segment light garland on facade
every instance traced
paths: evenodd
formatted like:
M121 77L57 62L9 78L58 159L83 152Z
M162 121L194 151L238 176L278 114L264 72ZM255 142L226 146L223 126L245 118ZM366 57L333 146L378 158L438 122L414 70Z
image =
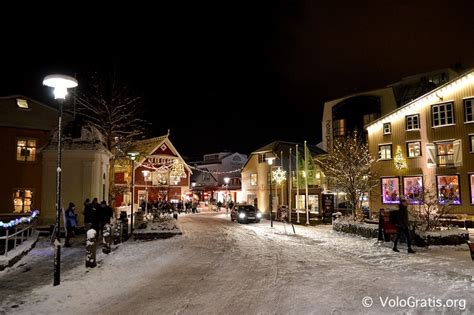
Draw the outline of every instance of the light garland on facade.
M6 222L0 221L0 227L2 227L6 229L9 228L14 227L20 224L27 223L31 223L39 214L39 210L34 210L30 216L28 217L23 217L17 218L8 222Z
M193 170L195 170L204 173L215 175L231 174L234 173L241 172L242 169L237 169L229 171L211 171L200 169L196 167L194 167L187 165Z

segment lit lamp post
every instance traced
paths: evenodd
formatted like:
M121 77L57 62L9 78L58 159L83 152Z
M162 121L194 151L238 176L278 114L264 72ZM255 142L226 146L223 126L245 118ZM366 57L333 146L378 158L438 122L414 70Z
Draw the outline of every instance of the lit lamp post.
M135 169L134 171L135 161L136 159L139 154L138 152L128 152L127 154L132 162L132 184L131 203L131 209L130 228L130 235L132 235L133 231L133 220L134 200L134 177Z
M272 192L272 175L271 168L275 159L275 156L271 153L268 154L267 153L265 158L269 166L269 178L270 184L269 182L270 188L270 192L269 209L269 213L270 217L271 227L273 227L272 210L272 197L273 199Z
M53 92L55 97L59 102L58 134L57 139L58 143L57 152L56 186L56 215L55 234L53 237L55 238L54 271L54 278L53 285L55 286L60 284L60 253L61 249L60 236L61 200L61 132L62 123L63 103L67 94L67 89L76 87L78 85L77 80L69 76L63 75L55 74L46 76L43 81L43 85L54 88Z

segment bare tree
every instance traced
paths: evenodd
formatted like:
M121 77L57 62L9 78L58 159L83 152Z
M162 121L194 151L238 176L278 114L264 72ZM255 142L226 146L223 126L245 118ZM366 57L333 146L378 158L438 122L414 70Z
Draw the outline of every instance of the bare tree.
M142 109L142 97L133 94L130 87L119 79L117 72L105 73L101 73L95 72L88 78L83 79L77 91L76 99L77 107L77 115L87 123L98 129L102 133L105 138L107 148L113 155L110 164L109 180L110 194L109 199L112 200L114 196L110 195L115 191L114 178L113 172L116 159L123 159L128 147L133 140L143 138L145 131L145 127L148 123L140 117Z
M369 154L367 143L359 136L356 131L344 137L335 139L332 151L325 155L316 159L328 180L333 188L337 188L346 193L346 197L350 207L354 210L354 218L362 218L362 203L364 195L373 188L378 185L378 178L373 169L375 159Z
M435 187L431 186L432 187L423 187L417 196L414 198L415 204L411 206L410 212L411 216L415 219L415 223L420 230L424 231L430 231L438 229L440 226L440 218L449 213L452 208L453 200L445 199L440 203Z
M100 74L96 72L87 79L81 80L81 84L78 89L76 98L77 106L77 114L90 124L97 128L105 136L107 148L115 154L116 149L120 149L132 141L144 135L146 122L141 118L142 102L142 97L133 94L129 86L121 81L115 71L110 74Z

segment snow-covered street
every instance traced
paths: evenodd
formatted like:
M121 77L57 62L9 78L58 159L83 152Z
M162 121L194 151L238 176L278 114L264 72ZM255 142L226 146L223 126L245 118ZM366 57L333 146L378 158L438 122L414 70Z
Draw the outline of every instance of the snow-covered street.
M75 266L63 267L62 284L54 288L49 281L41 285L37 278L46 276L35 272L37 263L46 263L38 258L37 251L51 251L40 246L15 266L0 273L1 313L47 313L80 314L91 313L218 314L250 314L263 313L292 314L331 313L335 314L424 313L431 311L469 314L474 312L474 265L467 246L418 248L416 254L408 255L402 246L400 254L393 252L389 243L381 244L376 241L333 232L330 226L305 227L296 225L296 236L289 227L277 222L272 230L268 221L257 224L243 225L231 222L225 214L206 213L180 216L178 221L184 235L164 240L141 242L130 241L121 245L109 256L99 255L100 268L86 270L80 252L76 253L79 261ZM444 308L432 308L421 303L426 299L439 299L444 303L457 303L458 307ZM381 306L385 298L399 300L398 307ZM404 305L407 300L413 302L419 298L418 308ZM362 303L370 302L369 296L374 305L365 308ZM46 261L52 265L52 258Z

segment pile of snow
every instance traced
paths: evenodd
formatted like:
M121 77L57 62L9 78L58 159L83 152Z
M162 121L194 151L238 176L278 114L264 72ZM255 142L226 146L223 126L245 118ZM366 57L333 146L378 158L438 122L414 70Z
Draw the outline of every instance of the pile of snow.
M181 235L182 233L178 225L176 220L170 216L166 215L165 216L161 216L154 219L152 221L146 222L146 227L141 229L134 229L134 237L137 239L143 239L166 238L171 237L177 235Z

